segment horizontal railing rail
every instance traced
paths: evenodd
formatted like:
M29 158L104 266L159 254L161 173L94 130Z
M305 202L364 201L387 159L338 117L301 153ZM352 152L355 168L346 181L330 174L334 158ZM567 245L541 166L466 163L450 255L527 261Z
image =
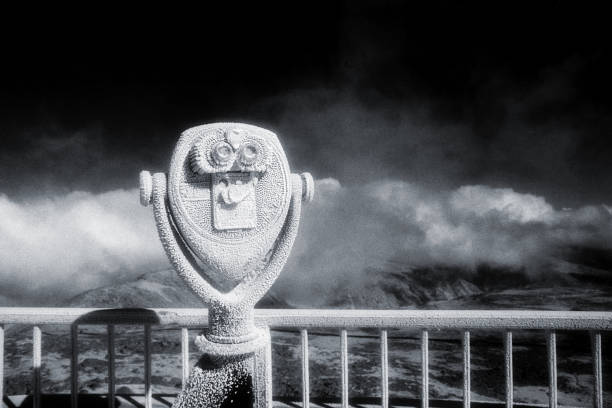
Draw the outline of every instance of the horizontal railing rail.
M497 310L373 310L299 309L256 309L255 314L256 323L274 328L295 328L300 330L302 374L302 406L308 407L310 402L308 328L339 329L341 360L341 406L345 408L349 406L348 341L347 329L380 329L381 407L389 407L389 372L388 329L414 329L420 331L421 363L421 408L429 408L429 332L433 330L460 330L463 353L463 406L467 408L472 405L470 394L470 333L474 330L502 330L504 349L505 398L506 407L514 407L513 389L512 332L518 330L542 330L546 332L546 347L548 367L549 407L557 407L557 361L556 330L578 330L591 332L593 370L593 406L603 407L603 396L601 332L612 330L612 312ZM144 325L144 385L145 407L152 407L151 366L151 325L181 328L181 353L183 386L189 374L189 346L188 329L208 325L207 309L111 309L89 308L0 308L0 395L3 395L4 373L4 324L23 324L32 326L33 406L40 407L40 377L42 342L40 325L71 325L71 405L76 408L78 404L78 325L107 325L108 355L108 403L110 408L115 405L115 325Z
M317 328L387 328L442 329L497 329L520 330L528 329L541 330L612 330L612 312L503 310L368 310L352 309L348 310L330 309L255 309L255 320L270 327ZM128 309L78 308L19 308L5 307L0 309L0 324L27 324L32 325L55 324L140 324L173 325L185 327L202 327L208 325L208 314L206 309L157 308Z

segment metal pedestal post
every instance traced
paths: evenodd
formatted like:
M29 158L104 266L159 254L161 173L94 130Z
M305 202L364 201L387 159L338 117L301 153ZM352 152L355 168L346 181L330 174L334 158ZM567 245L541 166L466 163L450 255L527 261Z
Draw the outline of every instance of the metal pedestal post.
M254 351L246 354L220 356L210 353L204 353L191 372L188 382L173 405L173 408L193 408L197 407L206 408L238 407L247 408L272 408L271 353L271 346L269 328L261 329L263 334L262 345Z

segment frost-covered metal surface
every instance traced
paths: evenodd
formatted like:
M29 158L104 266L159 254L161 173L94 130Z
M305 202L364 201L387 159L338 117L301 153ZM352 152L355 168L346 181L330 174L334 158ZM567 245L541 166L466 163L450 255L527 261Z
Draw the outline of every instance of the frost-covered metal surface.
M384 328L447 329L495 329L580 330L606 331L612 329L612 312L573 311L487 310L375 310L299 309L254 309L255 322L275 328ZM208 325L208 311L204 309L158 308L144 309L57 308L28 308L6 307L0 309L0 324L29 324L33 325L52 324L144 324L170 325L184 327L202 327Z
M188 129L182 133L173 153L168 174L140 172L140 201L144 206L152 205L159 236L168 258L180 277L209 307L208 325L195 341L203 356L193 370L186 387L173 406L178 408L202 406L211 408L221 406L237 392L254 402L246 404L262 408L271 406L270 343L267 325L255 323L253 308L277 278L286 262L297 234L302 202L312 200L314 184L309 174L292 175L280 142L275 134L265 129L241 123L213 123Z
M219 348L212 343L239 344L234 351L243 352L258 345L256 337L262 334L254 326L252 308L277 278L286 262L297 233L301 209L301 201L312 197L312 178L307 174L300 176L290 174L289 166L277 137L271 132L251 125L231 123L217 123L189 129L182 134L171 160L169 176L159 172L152 177L146 172L141 173L141 203L153 204L156 223L163 246L174 268L191 289L209 305L211 313L210 327L199 343L204 352L209 345L212 353Z
M612 312L548 311L527 311L445 310L342 310L290 309L288 310L261 310L257 312L256 318L264 320L272 327L308 327L377 328L468 329L543 329L584 330L612 330Z

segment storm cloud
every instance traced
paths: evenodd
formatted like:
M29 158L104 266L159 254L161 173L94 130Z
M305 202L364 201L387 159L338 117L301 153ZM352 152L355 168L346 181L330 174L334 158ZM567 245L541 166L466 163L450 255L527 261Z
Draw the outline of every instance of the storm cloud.
M294 299L323 293L347 281L368 283L367 274L388 260L400 257L411 266L455 266L470 271L482 264L525 269L529 273L542 273L538 268L565 247L576 245L612 249L612 215L610 208L602 205L558 210L540 196L481 185L469 185L446 191L431 190L405 181L383 179L358 186L343 186L337 179L327 178L316 181L317 192L313 202L305 207L299 235L289 261L276 289ZM159 242L150 209L139 206L137 189L98 193L78 192L26 201L15 201L6 196L0 196L0 278L3 282L1 295L19 304L58 304L67 297L89 289L134 278L144 272L169 267Z
M508 6L438 2L423 4L361 1L296 7L277 4L230 11L233 29L228 31L226 19L207 20L206 28L167 16L165 21L127 18L108 31L106 18L97 26L91 18L77 30L69 24L34 25L42 31L7 28L9 41L16 31L27 44L8 41L0 80L0 280L0 295L23 302L52 304L69 295L167 265L149 211L138 206L136 187L139 170L166 171L180 131L206 122L235 121L262 126L277 133L294 172L310 171L319 182L315 202L306 207L300 234L286 270L276 287L296 295L304 288L333 289L332 283L361 276L376 266L399 256L412 266L453 265L469 271L481 264L517 267L531 274L543 271L549 259L562 256L569 245L609 249L612 170L611 59L607 14L593 6L581 8L556 2ZM83 48L73 41L75 31L89 46ZM181 23L178 30L169 29L171 21Z
M78 192L18 202L0 194L0 277L2 285L0 294L19 304L58 304L67 297L86 290L131 278L146 271L158 269L167 262L156 234L153 218L149 211L138 204L138 190L118 190L97 194Z
M279 283L279 289L305 301L310 294L329 295L344 284L361 285L365 291L373 281L367 274L383 271L386 260L401 259L407 268L422 267L454 267L469 274L482 265L523 271L535 277L562 270L550 270L550 265L561 259L569 247L582 246L607 250L612 250L612 211L605 205L585 206L574 209L556 209L541 196L518 192L508 188L494 188L483 185L469 185L446 191L433 191L405 181L383 180L356 187L344 187L336 179L324 179L317 182L317 196L314 202L306 207L299 236L284 275Z

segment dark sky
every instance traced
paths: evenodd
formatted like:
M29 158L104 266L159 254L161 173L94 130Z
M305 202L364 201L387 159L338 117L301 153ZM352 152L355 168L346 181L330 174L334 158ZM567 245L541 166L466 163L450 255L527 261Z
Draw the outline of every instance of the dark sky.
M49 10L32 6L19 12L4 8L0 13L0 217L0 304L54 304L81 291L133 278L146 271L168 267L149 210L137 204L139 170L165 171L180 132L192 126L218 121L241 121L266 127L278 133L293 171L311 171L318 183L314 202L305 207L300 233L279 284L294 296L336 292L336 284L370 284L368 272L391 259L402 259L414 266L444 265L474 271L481 265L517 268L536 276L553 270L567 272L568 253L584 247L610 254L612 242L612 101L610 26L608 10L574 2L401 2L397 1L285 2L245 5L234 2L194 9L145 6L138 9L91 6Z
M70 10L5 12L1 38L0 115L0 191L16 199L73 190L98 191L135 187L140 169L165 170L176 139L184 128L219 120L234 120L262 125L278 132L295 170L311 170L316 178L333 177L350 186L359 180L398 179L442 189L471 184L481 184L541 195L558 207L612 202L612 146L610 26L603 8L573 2L429 2L425 5L390 1L348 2L244 4L228 2L224 8L169 10L159 8Z

